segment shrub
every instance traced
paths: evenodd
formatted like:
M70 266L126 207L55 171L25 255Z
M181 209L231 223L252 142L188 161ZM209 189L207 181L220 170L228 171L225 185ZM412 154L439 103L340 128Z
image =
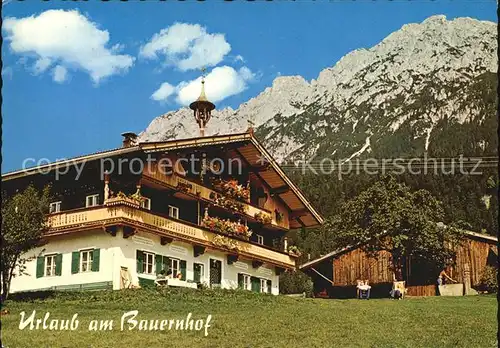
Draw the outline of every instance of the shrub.
M486 266L483 271L481 276L480 283L480 289L483 290L490 292L497 292L498 290L497 268L490 266Z
M285 294L289 294L306 293L306 297L312 297L313 293L313 283L309 277L305 274L301 272L296 271L294 272L287 272L283 273L280 277L280 293Z

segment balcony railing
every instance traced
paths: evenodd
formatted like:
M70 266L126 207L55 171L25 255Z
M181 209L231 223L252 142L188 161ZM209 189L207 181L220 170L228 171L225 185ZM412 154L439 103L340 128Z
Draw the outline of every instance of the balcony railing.
M113 206L102 206L54 214L48 217L49 230L46 235L54 235L105 226L124 224L143 229L157 234L208 247L214 249L223 250L241 255L248 258L270 263L285 268L295 268L295 258L286 253L276 251L244 241L228 237L237 248L228 251L218 243L221 235L198 226L154 214L128 205L124 203L114 202Z
M151 170L153 171L143 173L144 176L151 178L178 190L198 197L201 199L215 203L215 197L222 196L223 194L207 187L178 176L174 174L170 175L166 175L157 170ZM288 221L285 220L278 222L273 214L266 210L247 203L236 200L227 197L226 200L233 201L243 205L244 209L243 213L253 220L257 214L266 215L270 217L271 221L270 225L281 228L288 229L289 227Z

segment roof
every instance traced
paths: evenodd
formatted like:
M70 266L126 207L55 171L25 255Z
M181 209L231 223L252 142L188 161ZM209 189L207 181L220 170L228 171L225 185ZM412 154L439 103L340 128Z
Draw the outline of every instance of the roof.
M356 246L348 246L344 248L336 250L325 255L321 257L308 262L301 265L299 267L301 270L310 268L312 266L322 262L323 261L334 257L340 254L356 248L360 246L360 245Z
M40 172L45 169L50 168L53 170L66 166L70 164L73 165L81 163L81 162L90 161L106 157L118 155L127 153L137 151L139 150L139 146L131 146L133 147L122 148L124 147L114 149L95 152L87 155L83 155L70 158L42 165L32 167L25 169L17 170L9 172L2 174L2 181L10 180L25 176L32 175Z
M72 158L65 160L3 174L2 181L9 180L38 173L43 169L50 168L52 170L69 165L74 165L81 162L94 160L106 157L119 155L136 151L142 151L146 153L161 152L177 149L194 147L211 146L219 144L241 143L241 146L236 146L228 152L233 156L240 156L251 166L261 166L264 162L269 166L264 170L255 174L274 192L274 196L278 196L294 215L295 219L291 219L290 228L313 227L323 224L323 218L314 208L302 192L288 177L259 141L254 137L253 132L241 133L171 140L156 142L142 142L135 146L115 149ZM283 191L283 187L288 188Z
M476 237L476 238L494 242L498 242L498 238L494 236L483 234L478 233L470 231L465 231L466 234L471 237Z
M265 163L269 164L267 170L257 173L258 177L268 185L271 190L277 190L275 196L278 196L292 212L297 215L297 220L292 220L290 227L293 228L320 226L323 222L323 218L315 209L307 199L303 193L288 177L269 153L263 146L254 136L252 132L247 132L243 133L201 137L160 142L156 142L140 143L139 145L144 152L156 152L182 148L207 146L216 144L239 143L243 144L228 152L234 156L240 156L251 166L257 166ZM278 191L278 189L285 187L290 187L289 191Z
M358 248L363 244L359 244L352 246L348 246L342 249L338 249L316 259L310 261L299 266L299 270L304 270L309 268L323 261L334 258L344 253L354 249ZM498 244L498 238L494 236L487 235L474 232L470 231L465 231L465 234L469 236L488 241L497 242Z

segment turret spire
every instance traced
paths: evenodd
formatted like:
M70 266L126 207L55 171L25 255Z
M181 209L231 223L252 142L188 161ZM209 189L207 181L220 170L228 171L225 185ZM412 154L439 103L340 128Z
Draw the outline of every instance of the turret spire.
M200 136L203 137L204 133L205 127L211 117L211 111L215 109L215 105L208 100L205 93L205 74L206 69L204 67L202 70L201 91L200 95L197 100L190 104L190 108L194 111L194 116L199 126L200 130Z

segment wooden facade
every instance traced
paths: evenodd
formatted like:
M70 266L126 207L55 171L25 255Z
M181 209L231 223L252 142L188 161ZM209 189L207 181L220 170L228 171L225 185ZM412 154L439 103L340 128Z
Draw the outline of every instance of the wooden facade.
M375 296L387 297L395 277L391 267L391 254L386 251L381 251L371 256L359 247L357 248L348 248L325 256L317 260L306 263L299 268L312 277L314 284L314 291L317 296L337 298L354 297L357 280L368 280ZM464 275L467 269L469 273L470 283L473 288L479 285L483 269L488 265L497 267L498 243L496 238L471 232L467 234L461 245L456 246L456 259L454 265L446 269L448 274L459 283L465 283ZM403 280L407 283L407 296L436 296L436 283L438 275L435 271L420 265L417 259L405 258L403 268Z

